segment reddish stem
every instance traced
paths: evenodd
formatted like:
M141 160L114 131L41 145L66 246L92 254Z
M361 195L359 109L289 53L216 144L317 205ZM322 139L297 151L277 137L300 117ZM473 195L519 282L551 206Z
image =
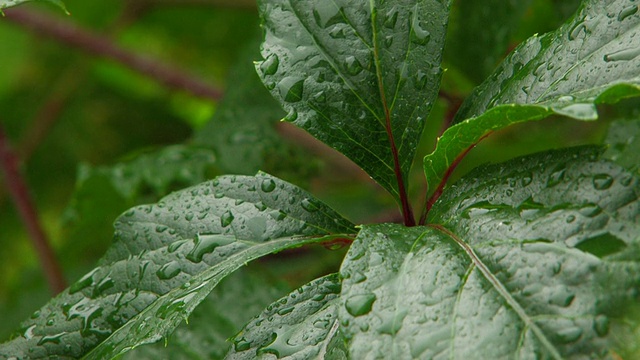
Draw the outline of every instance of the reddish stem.
M57 19L49 15L25 9L13 8L5 10L6 15L5 19L28 29L44 37L50 37L67 45L76 47L91 54L116 61L140 73L148 76L162 83L168 87L186 91L196 96L217 100L221 98L222 92L196 77L191 76L184 71L145 56L130 51L119 46L107 38L80 27L70 22Z
M431 209L435 203L441 195L447 182L457 167L460 163L473 148L477 146L480 142L493 133L493 131L489 131L482 136L474 143L468 147L458 155L444 173L442 178L438 186L434 192L428 199L425 206L419 222L420 225L425 225L428 214Z
M18 159L9 144L1 126L0 129L0 165L5 174L6 184L20 216L23 222L42 265L43 270L51 291L56 295L67 287L59 264L38 219L38 216L33 203L31 199L25 182L18 169Z

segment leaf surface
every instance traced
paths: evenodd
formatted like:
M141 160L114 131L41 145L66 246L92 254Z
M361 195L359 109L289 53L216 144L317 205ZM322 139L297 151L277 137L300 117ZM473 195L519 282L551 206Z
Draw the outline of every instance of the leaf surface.
M22 329L14 339L0 346L0 356L19 356L37 359L58 356L62 358L78 358L105 341L107 342L92 354L98 358L114 356L140 344L156 341L171 332L212 289L222 278L248 261L272 252L317 241L336 233L353 233L353 225L302 190L277 178L262 173L255 176L225 176L167 196L157 204L133 208L117 219L114 243L97 267L35 313L31 319L22 324Z
M574 17L556 31L540 36L534 36L516 48L498 68L465 102L456 116L454 125L442 135L433 153L425 157L424 164L428 184L433 187L439 184L448 168L455 162L456 157L488 133L516 123L541 119L556 114L583 120L593 120L597 118L596 104L615 102L623 98L640 95L640 37L640 15L637 4L632 4L626 0L590 0L584 2Z
M19 5L24 3L37 1L42 2L47 2L53 4L57 6L68 14L68 12L64 4L61 0L0 0L0 11L7 8Z
M636 221L640 213L640 185L637 178L616 164L599 159L600 149L582 148L529 156L473 172L446 191L434 207L430 226L409 228L386 224L364 227L351 247L341 270L343 281L340 312L343 332L352 358L490 358L591 359L606 358L618 351L621 333L627 333L627 310L637 302L636 294L640 286L640 224Z
M340 281L337 274L317 279L268 306L264 312L256 317L239 333L232 339L233 345L225 359L247 359L266 358L272 355L279 359L312 359L336 358L344 353L340 346L341 337L338 331L338 319L337 315L338 299L340 292Z
M447 22L449 1L423 0L417 1L397 0L377 1L317 0L306 2L277 0L259 2L266 36L262 48L263 60L256 64L257 70L266 86L288 112L285 120L293 122L354 161L397 198L400 196L392 147L397 147L399 173L406 179L427 116L438 91L441 73L440 64Z

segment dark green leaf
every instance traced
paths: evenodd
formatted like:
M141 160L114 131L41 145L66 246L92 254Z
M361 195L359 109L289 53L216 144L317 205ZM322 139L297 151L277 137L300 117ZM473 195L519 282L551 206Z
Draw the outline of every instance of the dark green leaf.
M297 359L316 359L334 358L344 350L338 346L341 342L333 339L341 339L338 329L337 304L339 304L340 282L337 275L330 275L314 281L298 289L287 296L269 305L263 313L257 316L239 333L232 340L233 346L225 359L254 359L270 354L278 358Z
M93 355L98 357L116 355L140 344L156 341L171 332L211 290L222 278L248 261L272 252L317 241L332 233L353 233L353 225L299 188L266 174L256 176L225 176L167 196L157 204L137 207L125 213L117 220L114 243L97 267L35 313L31 319L22 324L22 329L13 340L0 346L0 356L77 358L106 341Z
M617 120L611 123L605 142L608 146L604 156L631 171L637 174L640 167L640 136L640 123L638 114L634 114Z
M365 226L352 246L341 270L343 278L341 321L352 358L484 358L593 359L610 357L627 345L618 341L629 336L633 321L628 310L636 304L640 283L640 224L636 221L640 214L640 182L631 173L608 161L598 160L599 149L583 148L529 156L474 172L446 191L432 211L432 225L407 229L396 225Z
M233 273L223 280L212 292L195 310L189 318L188 323L181 324L165 343L141 346L124 355L123 359L161 359L169 356L173 360L210 359L222 359L232 343L227 340L234 334L256 314L260 313L271 302L292 289L280 283L273 284L273 280L255 271L248 271L243 269Z
M640 24L640 14L637 7L626 0L586 0L574 17L556 31L542 36L534 36L517 48L502 64L490 78L477 88L467 100L456 116L458 124L448 129L439 140L436 150L423 160L428 183L432 186L439 184L445 172L461 152L477 143L483 135L515 123L541 119L553 114L563 115L582 120L593 120L597 118L596 103L612 103L626 97L640 95L640 35L638 31Z
M438 91L441 73L440 64L448 15L449 1L425 0L350 1L342 0L334 1L316 0L308 2L278 0L274 1L261 1L260 10L264 20L265 40L262 46L263 61L256 63L257 70L266 86L289 113L286 118L352 159L398 199L399 193L394 167L389 131L397 147L399 155L399 169L404 176L408 172L427 116Z

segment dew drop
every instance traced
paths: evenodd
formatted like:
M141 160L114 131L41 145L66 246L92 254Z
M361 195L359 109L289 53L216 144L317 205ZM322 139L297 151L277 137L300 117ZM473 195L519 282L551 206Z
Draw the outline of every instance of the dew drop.
M551 187L555 186L564 181L566 169L563 165L558 165L549 176L547 183L547 187Z
M167 249L169 253L172 253L176 251L184 244L190 240L179 240L169 244L168 249Z
M277 55L275 54L270 54L260 65L260 69L264 75L273 75L277 72L279 65L279 59Z
M415 76L414 77L414 85L416 90L423 90L427 84L428 78L427 74L421 70L418 70Z
M525 187L529 185L530 185L533 180L533 176L532 174L528 174L524 176L523 176L520 181L522 186Z
M608 54L604 55L604 61L608 62L623 61L627 61L632 60L637 57L640 53L640 48L635 47L621 50Z
M228 210L220 217L222 227L226 227L230 225L233 221L234 220L234 216L232 212Z
M593 177L593 185L595 189L600 190L604 190L609 189L612 185L614 181L614 180L610 175L606 174L599 174Z
M235 339L234 342L234 349L236 352L240 352L248 350L251 348L251 342L247 341L244 337L239 339Z
M421 45L425 45L429 42L430 38L430 32L424 28L423 22L419 20L416 14L414 14L412 21L411 41L417 44Z
M41 346L47 343L60 344L62 336L63 336L68 333L64 332L63 332L62 333L51 335L46 335L41 338L38 342L37 345Z
M341 12L339 8L332 2L319 2L316 7L313 11L313 15L317 25L323 29L335 24L342 23L345 21Z
M362 72L363 68L361 64L355 56L347 56L345 60L345 66L347 70L347 71L350 75L354 76Z
M309 212L314 212L318 210L319 208L318 204L313 200L311 199L305 198L307 199L302 200L301 205L303 208Z
M94 281L93 276L99 269L100 268L96 268L82 277L82 278L72 285L69 290L69 294L73 294L85 288L94 284Z
M184 217L186 221L191 221L193 219L194 215L194 213L192 212L187 212Z
M304 87L304 79L297 77L290 76L286 77L279 82L277 86L281 96L286 102L293 103L298 102L302 100L303 91Z
M397 10L394 6L385 16L385 18L383 24L386 27L390 29L394 29L396 25L398 17L398 12Z
M355 295L347 299L345 303L345 307L348 313L355 317L364 315L370 312L374 303L376 299L376 295L372 293L367 294Z
M582 328L576 327L570 327L560 330L557 334L558 336L560 341L564 343L571 343L577 341L581 336L583 332Z
M197 238L194 241L194 246L192 250L186 255L186 258L194 263L201 262L205 254L213 252L216 248L220 246L224 246L235 242L235 238L231 236L217 234L207 235L202 234L198 234Z
M262 191L267 193L271 192L276 189L276 184L274 180L272 179L264 179L261 184L261 187Z
M594 319L593 326L594 330L595 330L598 335L598 336L602 337L606 336L609 332L609 330L610 326L608 317L607 317L603 315L599 315Z
M287 122L294 122L298 117L298 113L295 109L291 109L287 115L285 116L283 120Z
M175 277L181 272L180 265L177 261L172 261L168 263L159 268L156 274L160 279L165 280L170 279Z
M631 5L621 10L617 17L618 21L622 21L632 15L638 12L638 6L636 5Z

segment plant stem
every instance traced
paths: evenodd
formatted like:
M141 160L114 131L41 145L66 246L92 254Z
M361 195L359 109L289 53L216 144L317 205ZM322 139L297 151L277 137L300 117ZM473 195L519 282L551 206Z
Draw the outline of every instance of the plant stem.
M82 28L70 22L57 19L47 14L30 10L15 8L5 10L5 19L30 30L43 37L49 37L66 44L80 49L94 55L110 59L120 63L140 73L150 77L170 88L186 91L196 96L215 100L219 100L222 96L222 91L191 75L182 70L160 62L154 59L124 49L105 37Z
M386 98L381 66L379 58L379 48L377 36L376 22L377 12L372 8L372 23L374 27L373 31L374 59L376 68L376 72L381 100L384 111L384 125L389 141L394 164L394 171L398 187L398 191L401 205L401 209L404 221L404 225L410 227L416 225L415 217L408 199L408 194L406 190L399 158L398 150L395 141L392 128L390 110Z
M0 126L0 165L5 175L5 182L16 207L28 233L38 256L50 289L55 295L66 288L66 284L59 264L55 257L54 252L50 245L46 235L40 224L34 205L29 195L26 184L18 169L18 159L10 146L2 128Z
M425 225L428 214L432 207L441 195L447 182L459 164L474 147L488 136L494 132L490 131L486 133L473 144L468 147L458 155L447 169L436 189L433 193L427 200L420 218L419 225Z

